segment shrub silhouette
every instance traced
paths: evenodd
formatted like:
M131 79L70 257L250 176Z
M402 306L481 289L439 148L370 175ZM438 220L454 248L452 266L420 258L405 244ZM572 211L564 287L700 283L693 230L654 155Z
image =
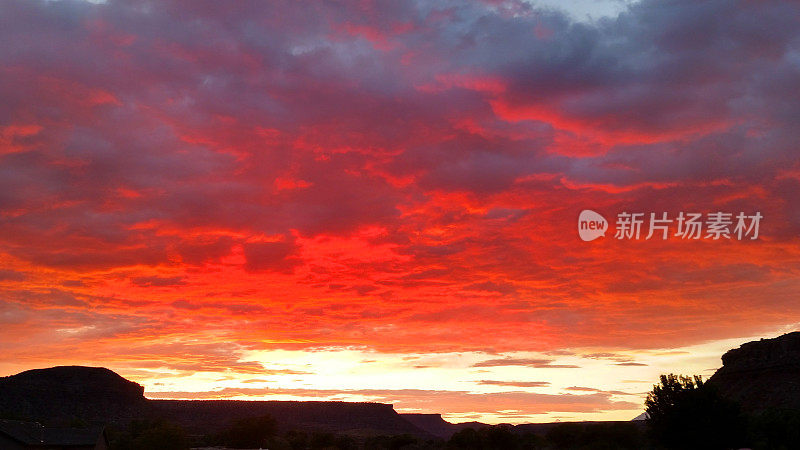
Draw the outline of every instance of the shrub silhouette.
M257 417L241 419L234 422L232 426L222 432L219 436L217 440L226 446L232 448L258 448L267 446L269 439L277 432L277 425L275 420L269 415L266 415Z
M447 448L470 450L500 450L533 449L538 448L541 442L541 438L532 433L522 433L516 432L512 426L504 424L482 427L478 429L471 428L465 428L453 434L447 444Z
M648 417L647 421L653 440L664 447L686 449L716 449L737 448L743 446L746 440L746 421L740 412L737 404L721 397L713 387L703 383L702 378L697 375L692 377L670 374L660 376L660 384L656 385L648 395L645 404Z
M383 435L370 437L365 440L363 448L367 449L384 450L396 450L416 448L429 448L430 446L420 442L418 438L408 434L404 434L400 435Z
M183 450L189 448L188 441L185 431L181 427L164 420L134 420L129 425L127 430L115 433L110 433L110 448L113 450L136 450L140 449L161 450Z
M561 449L599 450L642 449L643 441L639 428L633 423L565 423L554 426L546 434L546 440L550 448Z
M315 432L311 434L310 445L311 449L330 450L354 450L357 446L354 438L345 434L340 434L329 432Z
M448 443L450 447L458 449L471 450L475 450L482 449L481 437L475 429L470 427L460 430L452 435Z

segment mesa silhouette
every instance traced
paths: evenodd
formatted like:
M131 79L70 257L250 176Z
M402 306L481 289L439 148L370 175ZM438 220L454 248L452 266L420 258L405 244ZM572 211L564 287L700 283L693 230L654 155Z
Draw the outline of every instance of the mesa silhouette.
M389 404L373 403L311 401L247 401L225 400L152 400L144 398L144 387L127 379L106 368L77 366L60 366L51 368L30 370L0 379L0 417L41 422L54 425L64 425L80 420L95 423L124 425L132 420L164 418L179 425L191 433L204 434L221 430L235 420L268 415L274 417L281 429L302 429L354 434L409 434L425 437L432 436L405 420Z
M738 403L746 413L759 413L769 410L800 410L800 332L796 331L775 338L749 342L727 352L722 357L723 365L707 382L715 386L723 396Z
M190 433L207 434L221 430L235 420L269 415L273 417L281 430L315 430L358 435L411 435L423 438L447 438L466 427L479 428L488 426L480 423L451 424L437 414L398 414L390 404L372 403L309 401L164 400L149 400L144 397L144 388L104 367L62 366L45 369L34 369L0 379L0 418L34 421L55 425L69 424L79 420L91 423L125 425L134 419L166 419L181 426ZM794 332L775 338L749 342L722 355L723 366L708 380L724 396L737 402L745 412L758 412L772 410L800 410L800 332ZM540 433L552 428L553 424L524 424L512 428Z

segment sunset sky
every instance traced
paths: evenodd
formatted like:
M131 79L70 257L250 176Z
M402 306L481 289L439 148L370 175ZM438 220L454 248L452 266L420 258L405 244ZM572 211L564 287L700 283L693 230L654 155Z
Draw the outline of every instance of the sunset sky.
M0 0L0 376L57 364L104 366L144 385L149 398L312 399L391 402L399 412L441 412L450 421L523 422L630 419L643 411L643 397L663 372L713 374L723 352L746 341L799 329L800 317L800 2L764 0L449 1L342 0L325 2ZM615 222L622 212L667 215L720 212L762 216L758 238L684 239L671 227L669 238L637 239L616 239ZM578 237L578 214L589 208L610 222L606 236L586 243Z

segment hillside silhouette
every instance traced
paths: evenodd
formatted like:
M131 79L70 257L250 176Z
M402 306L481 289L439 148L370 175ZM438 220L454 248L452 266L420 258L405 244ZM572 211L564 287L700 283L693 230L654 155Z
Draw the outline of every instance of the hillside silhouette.
M144 397L144 388L106 368L75 366L61 366L51 368L30 370L0 379L0 417L40 421L55 424L69 423L78 419L87 421L123 424L131 420L165 418L183 427L190 433L205 433L219 431L236 419L268 415L274 417L282 429L299 429L349 433L378 434L411 434L428 438L432 435L404 420L389 404L373 403L306 401L170 400L151 400Z
M398 414L390 404L362 402L195 400L152 400L145 398L143 386L126 379L104 367L61 366L52 368L31 370L0 378L0 419L35 422L51 426L63 426L78 423L95 426L106 425L129 434L130 440L147 438L147 433L168 432L191 438L222 436L236 426L246 427L249 420L264 418L274 421L275 429L272 433L285 441L298 437L333 442L341 437L354 438L367 448L379 441L378 448L400 448L402 442L447 442L451 448L470 448L504 440L517 443L508 448L537 448L529 445L574 445L568 442L592 442L598 439L616 443L617 448L641 448L645 421L619 422L502 425L492 426L480 423L452 424L437 414ZM723 366L706 382L720 395L747 413L752 426L757 428L751 441L768 443L753 448L769 448L770 442L786 442L789 438L769 434L776 423L785 429L791 429L800 407L800 331L775 338L749 342L722 355Z
M745 412L759 412L778 409L800 410L800 332L793 332L775 338L749 342L727 352L722 357L723 366L707 381L717 388L723 396L737 402Z
M110 422L127 420L147 414L149 402L143 395L145 387L126 379L106 368L77 366L61 366L52 368L28 370L15 375L0 378L0 417L41 420L45 419L49 422L63 422L78 418L86 420Z

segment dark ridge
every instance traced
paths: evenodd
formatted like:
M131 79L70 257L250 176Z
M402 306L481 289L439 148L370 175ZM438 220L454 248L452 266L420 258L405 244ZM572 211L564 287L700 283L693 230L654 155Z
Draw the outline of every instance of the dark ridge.
M419 428L435 436L442 438L447 439L457 431L452 423L445 421L440 414L401 414L402 418Z
M309 401L247 401L225 400L149 400L158 415L170 418L191 432L200 433L226 426L238 419L268 415L276 419L280 427L285 430L297 429L325 431L364 435L386 435L409 434L428 438L432 436L403 419L390 404L372 403Z
M578 426L583 428L600 425L606 425L610 426L619 425L632 425L644 431L646 425L644 421L590 421L572 422L564 421L566 422L534 423L520 424L515 426L516 431L524 433L532 433L540 435L544 435L549 431L556 427L568 425L571 426Z
M147 402L143 395L144 390L143 386L125 379L107 368L75 366L60 366L46 369L34 369L10 376L0 378L0 416L8 418L25 419L47 418L54 421L78 418L94 421L113 421L122 420L141 415L147 407Z
M0 378L0 418L37 421L51 425L62 425L71 423L78 419L92 422L123 425L133 419L163 418L183 426L191 433L205 434L222 430L238 419L268 415L274 417L282 430L298 429L369 435L410 434L426 438L433 436L404 420L389 404L344 402L247 401L222 400L148 400L143 396L144 388L105 368L74 366L61 366L45 369L29 370L12 376Z
M429 433L434 436L445 439L449 439L452 435L461 430L467 428L472 428L477 429L491 426L486 424L478 422L452 423L444 420L440 414L406 413L408 414L400 414L401 417L415 426Z
M717 388L722 395L738 402L744 411L757 412L772 409L787 409L800 410L800 332L793 332L775 338L749 342L727 352L722 357L723 366L709 379L709 383Z

